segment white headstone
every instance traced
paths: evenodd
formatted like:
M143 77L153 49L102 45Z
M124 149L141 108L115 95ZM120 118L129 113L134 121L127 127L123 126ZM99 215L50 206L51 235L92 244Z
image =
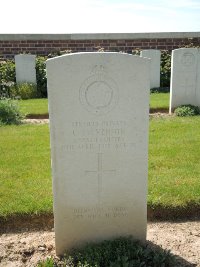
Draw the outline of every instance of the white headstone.
M160 87L160 68L161 54L160 50L148 49L150 50L142 50L140 54L142 57L146 57L151 59L150 68L150 88L156 88Z
M19 54L21 55L15 55L16 78L16 82L19 83L23 83L27 82L28 83L32 83L36 84L36 71L35 67L36 63L35 62L36 56L34 55Z
M200 54L199 49L195 48L181 48L172 51L171 77L170 90L170 114L177 107L181 105L187 104L191 104L196 106L200 106Z
M147 183L148 139L149 89L149 60L136 56L119 53L76 53L62 56L47 60L47 73L50 123L53 181L56 252L59 256L66 250L79 245L87 241L98 241L115 237L133 235L136 239L144 240L146 236L147 204Z

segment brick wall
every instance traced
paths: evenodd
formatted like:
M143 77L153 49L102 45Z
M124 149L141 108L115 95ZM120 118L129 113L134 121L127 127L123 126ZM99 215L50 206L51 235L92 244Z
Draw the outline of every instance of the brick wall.
M50 53L57 51L70 50L73 52L86 52L97 51L100 47L107 51L121 51L131 53L135 48L146 49L154 49L165 50L163 49L172 50L181 47L190 43L200 46L200 33L157 33L145 34L90 34L56 35L52 34L48 35L28 35L24 34L16 35L15 34L5 35L0 34L0 57L7 58L12 58L13 56L24 52L39 55L47 55Z

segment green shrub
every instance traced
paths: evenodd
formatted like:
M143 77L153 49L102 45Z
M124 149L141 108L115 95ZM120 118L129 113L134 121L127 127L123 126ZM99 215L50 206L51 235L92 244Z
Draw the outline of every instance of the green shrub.
M0 99L0 125L2 125L9 124L7 125L14 124L20 124L22 119L23 119L23 115L20 113L19 108L19 107L16 101L9 99Z
M54 264L54 260L52 258L48 258L45 262L39 262L37 267L54 267L55 265Z
M4 61L0 61L0 79L1 83L4 82L4 83L9 82L16 82L15 68L15 64L14 60L2 60Z
M140 56L141 50L140 48L134 48L136 49L132 50L132 55L135 55Z
M10 98L12 97L12 93L11 92L13 87L15 87L15 83L13 82L2 82L0 85L0 99L3 98Z
M155 250L151 249L148 245L141 245L139 242L135 241L131 238L118 238L111 241L104 241L98 244L89 244L81 249L77 250L73 250L69 256L65 255L62 260L62 264L58 262L51 265L45 265L45 261L38 266L48 267L46 266L58 266L81 267L140 267L149 267L160 266L166 267L173 266L174 261L174 257L168 251L160 250Z
M3 97L10 97L10 88L14 85L16 80L15 71L15 64L13 60L9 60L5 61L6 60L1 60L0 63L0 98Z
M160 83L161 87L169 87L170 85L171 68L171 55L169 51L168 50L165 50L161 51L161 61L160 78Z
M36 56L36 71L37 87L38 95L39 93L40 97L46 98L47 96L47 85L46 68L46 63L47 57L38 56L37 58Z
M37 90L37 86L35 84L27 83L20 83L22 84L18 84L10 88L10 96L14 98L24 99L28 99L37 98L39 96Z
M191 116L200 115L200 109L199 107L188 104L189 105L182 105L176 108L174 112L176 115L177 116L185 117L186 116Z

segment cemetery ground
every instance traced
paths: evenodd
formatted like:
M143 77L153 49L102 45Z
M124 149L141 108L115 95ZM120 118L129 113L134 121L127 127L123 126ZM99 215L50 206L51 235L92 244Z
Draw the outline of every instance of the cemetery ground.
M49 130L48 124L25 124L17 126L2 126L0 138L0 162L1 168L0 173L1 177L0 184L0 219L1 231L5 233L0 237L1 242L0 249L0 266L33 266L40 260L55 255L54 238L52 214L52 190L50 166ZM200 169L199 155L200 139L200 116L182 118L170 116L156 116L150 118L149 145L149 173L148 196L149 220L161 219L160 223L150 222L148 226L148 240L166 249L171 249L173 254L178 255L187 260L178 266L200 266L200 261L198 253L200 249L199 219L200 201L200 181L199 177ZM38 99L36 100L26 100L21 103L21 107L26 114L47 114L47 99ZM150 107L155 108L168 108L168 102L169 94L152 94ZM44 231L38 231L38 225L42 225ZM163 95L162 102L158 100ZM18 226L18 233L14 226ZM37 109L34 108L37 101ZM26 231L31 228L31 232Z

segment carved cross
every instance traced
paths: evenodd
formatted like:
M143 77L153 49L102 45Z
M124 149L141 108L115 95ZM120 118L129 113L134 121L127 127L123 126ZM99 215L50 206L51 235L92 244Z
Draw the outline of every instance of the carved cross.
M106 173L114 173L117 171L115 170L104 170L102 164L103 166L102 161L102 157L103 153L97 153L97 170L87 170L86 169L85 174L92 173L96 174L97 175L98 189L98 202L100 205L102 198L102 188L103 174Z

